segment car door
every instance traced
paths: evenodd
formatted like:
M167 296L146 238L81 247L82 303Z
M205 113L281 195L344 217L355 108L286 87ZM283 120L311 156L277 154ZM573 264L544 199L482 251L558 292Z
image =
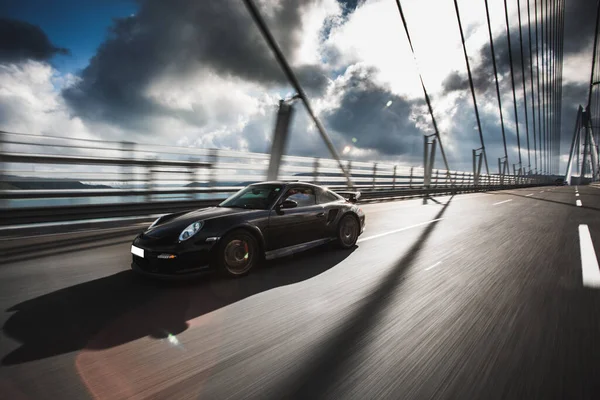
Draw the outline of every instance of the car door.
M344 206L343 200L338 196L328 190L320 189L317 192L317 203L323 207L323 211L325 215L325 237L335 237L337 234L337 222Z
M271 212L269 219L268 237L267 250L273 250L301 244L324 238L325 236L325 216L322 205L317 204L315 188L308 186L294 186L287 189L287 190L278 202L280 204L287 200L292 200L298 203L297 208L282 209L276 206Z

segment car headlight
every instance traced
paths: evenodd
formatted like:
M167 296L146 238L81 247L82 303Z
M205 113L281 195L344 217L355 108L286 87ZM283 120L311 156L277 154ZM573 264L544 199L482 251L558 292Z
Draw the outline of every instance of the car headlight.
M160 220L163 217L160 217L158 218L147 228L148 230L153 228Z
M187 240L193 236L201 229L203 225L203 221L199 221L191 224L183 230L179 236L179 241L183 241Z

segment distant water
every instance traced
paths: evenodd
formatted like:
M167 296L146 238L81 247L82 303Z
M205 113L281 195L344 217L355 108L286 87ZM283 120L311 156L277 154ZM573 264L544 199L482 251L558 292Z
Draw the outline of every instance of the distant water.
M164 201L180 201L218 199L225 199L230 194L224 193L195 193L191 194L158 194L150 197L146 196L101 196L91 197L69 198L30 199L8 200L0 200L0 208L6 208L47 207L64 206L87 205L115 204L134 203L145 203L149 201L155 202Z

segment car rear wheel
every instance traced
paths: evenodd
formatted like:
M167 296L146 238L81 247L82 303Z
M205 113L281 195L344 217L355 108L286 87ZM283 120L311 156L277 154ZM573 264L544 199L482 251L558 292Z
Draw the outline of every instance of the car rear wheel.
M346 249L353 247L355 245L359 235L360 230L359 223L357 219L351 215L345 215L341 220L338 226L338 235L337 242L339 247Z
M221 242L219 247L217 263L220 271L227 276L232 277L240 277L248 274L259 260L259 248L258 243L253 235L242 230L238 230L227 235Z

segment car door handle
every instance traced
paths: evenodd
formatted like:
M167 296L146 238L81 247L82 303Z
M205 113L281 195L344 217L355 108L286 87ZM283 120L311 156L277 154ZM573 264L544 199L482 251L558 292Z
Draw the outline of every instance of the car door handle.
M325 217L325 213L323 212L316 214L317 219L318 218L322 218Z

